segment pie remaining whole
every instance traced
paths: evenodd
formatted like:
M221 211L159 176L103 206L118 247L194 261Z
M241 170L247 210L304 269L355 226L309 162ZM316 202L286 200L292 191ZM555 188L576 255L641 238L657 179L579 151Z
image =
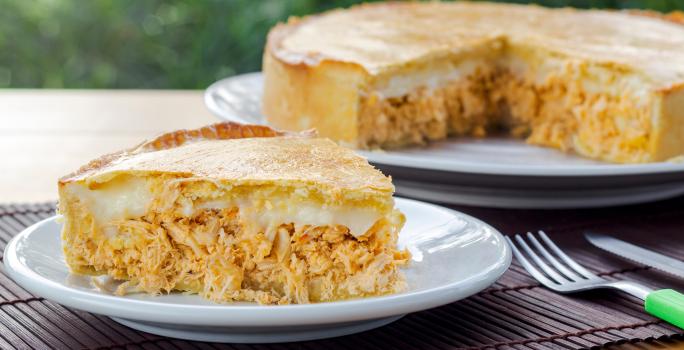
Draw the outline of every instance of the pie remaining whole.
M684 24L684 16L678 13L668 16L647 12L626 12L546 8L537 6L465 2L410 2L405 3L369 4L291 20L272 29L265 50L263 68L265 78L263 110L269 122L276 127L299 130L314 127L323 135L357 148L390 148L422 144L452 136L482 136L501 130L526 139L528 143L552 147L605 161L631 163L660 161L684 154Z
M405 218L394 206L392 181L367 163L365 159L327 139L316 138L312 133L282 133L266 127L222 123L196 130L172 132L134 148L97 159L59 181L59 211L64 217L62 237L66 261L73 272L97 275L105 274L125 282L118 286L118 293L134 292L163 293L175 290L196 293L215 301L256 301L260 303L302 303L337 300L398 292L406 286L399 266L407 262L408 252L397 250L397 238Z

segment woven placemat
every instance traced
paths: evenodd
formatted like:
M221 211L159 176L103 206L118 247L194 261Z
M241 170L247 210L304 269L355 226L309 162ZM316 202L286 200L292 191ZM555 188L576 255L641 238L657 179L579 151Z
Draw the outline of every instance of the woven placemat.
M492 287L470 298L438 308L408 315L400 320L382 328L354 335L324 340L272 345L234 345L193 342L160 337L129 329L105 317L67 308L28 293L16 284L0 269L0 348L58 348L62 349L87 348L177 349L196 348L284 349L355 349L359 348L472 349L584 349L625 342L647 341L658 347L684 337L682 331L645 314L639 300L623 294L609 291L598 291L566 296L553 293L539 286L515 261L510 270ZM684 290L682 281L643 266L635 265L593 248L584 241L581 234L588 229L611 234L684 260L684 196L677 199L644 205L595 210L553 211L504 210L461 207L455 208L485 220L506 234L511 234L542 229L572 256L592 271L608 279L625 279L638 281L657 288L668 287ZM40 204L0 206L0 250L16 234L29 225L54 214L54 204Z

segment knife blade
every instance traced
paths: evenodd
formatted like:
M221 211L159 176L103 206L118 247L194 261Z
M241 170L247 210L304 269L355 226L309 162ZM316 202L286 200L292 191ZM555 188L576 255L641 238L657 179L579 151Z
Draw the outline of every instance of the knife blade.
M665 272L680 278L684 278L684 262L670 257L638 246L607 235L589 232L584 234L587 240L597 247L614 254L641 264L646 265Z

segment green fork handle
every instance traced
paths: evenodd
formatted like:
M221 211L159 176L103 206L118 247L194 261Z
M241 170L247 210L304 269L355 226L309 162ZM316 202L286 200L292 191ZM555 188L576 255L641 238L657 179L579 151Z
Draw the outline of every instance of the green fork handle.
M662 289L651 292L647 295L645 301L645 309L648 313L682 329L684 329L684 294L683 294L671 289Z

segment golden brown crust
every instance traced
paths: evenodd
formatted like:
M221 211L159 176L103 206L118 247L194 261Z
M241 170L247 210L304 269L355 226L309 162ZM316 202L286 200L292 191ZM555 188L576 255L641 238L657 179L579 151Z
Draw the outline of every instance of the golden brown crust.
M238 124L233 122L222 122L196 129L183 129L163 134L152 140L145 142L136 148L136 150L146 150L144 151L167 149L180 146L189 141L220 139L232 139L258 137L270 137L287 135L289 133L276 130L267 126Z
M570 8L552 9L539 6L479 2L456 2L452 3L430 2L402 2L389 4L379 3L358 5L347 9L337 9L318 15L292 19L273 28L269 34L267 51L282 62L291 65L317 65L324 61L333 61L359 64L373 75L380 74L414 60L449 51L467 50L473 44L501 34L511 42L534 42L552 50L595 61L624 63L649 72L658 71L658 65L651 64L653 59L663 60L680 71L684 69L679 59L682 55L681 42L682 31L665 23L635 18L631 14L639 15L674 23L682 23L684 15L681 11L665 14L649 11L618 11L582 10ZM661 52L670 55L670 59L663 58Z
M328 137L347 145L355 145L358 130L355 117L358 110L359 88L367 76L364 69L358 65L334 61L325 61L313 67L303 63L295 65L286 64L267 52L264 56L263 68L264 72L263 113L269 117L269 123L277 128L293 130L303 130L315 127L322 137Z
M362 198L375 195L390 196L394 189L390 179L368 164L367 160L349 149L342 147L327 139L316 138L313 131L295 133L281 132L267 127L232 123L220 123L205 128L194 130L183 130L166 134L132 149L107 155L93 161L76 172L59 180L60 187L70 182L83 181L89 184L107 182L121 174L140 176L164 174L224 181L232 186L259 186L312 187L333 199L352 193Z
M248 125L231 122L222 122L195 129L184 129L166 133L132 148L105 155L91 161L87 164L76 171L65 176L59 179L59 185L77 180L104 168L122 158L138 154L172 148L180 146L189 141L234 139L258 137L270 137L290 135L295 136L308 137L315 136L315 131L306 131L299 133L293 133L276 130L267 126L253 125Z
M664 18L671 21L682 24L684 24L684 11L674 11L665 15Z
M647 10L627 10L627 12L631 14L654 18L660 19L668 21L679 24L684 24L684 11L675 11L668 13L663 13L655 11Z

